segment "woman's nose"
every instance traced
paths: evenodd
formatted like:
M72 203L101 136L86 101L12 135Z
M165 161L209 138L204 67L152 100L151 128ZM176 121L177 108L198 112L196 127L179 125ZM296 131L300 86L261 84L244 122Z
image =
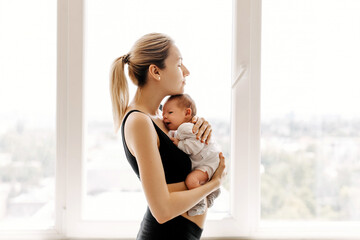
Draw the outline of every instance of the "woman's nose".
M184 66L186 65L182 65L183 67L183 73L184 77L191 75L190 74L189 70Z

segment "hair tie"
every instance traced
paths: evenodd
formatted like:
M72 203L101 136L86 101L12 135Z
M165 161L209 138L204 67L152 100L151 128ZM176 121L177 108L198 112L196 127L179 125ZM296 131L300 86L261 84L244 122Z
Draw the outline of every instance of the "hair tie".
M124 64L129 63L129 55L131 54L126 54L122 56L123 60L123 62L126 63Z

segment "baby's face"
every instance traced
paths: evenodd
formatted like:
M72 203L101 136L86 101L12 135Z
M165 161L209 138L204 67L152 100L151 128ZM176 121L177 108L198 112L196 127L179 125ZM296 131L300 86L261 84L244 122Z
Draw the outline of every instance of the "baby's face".
M166 102L163 107L163 121L168 129L171 130L176 130L182 123L187 122L186 113L186 109L184 108L179 107L176 101L177 100L171 100L167 102Z

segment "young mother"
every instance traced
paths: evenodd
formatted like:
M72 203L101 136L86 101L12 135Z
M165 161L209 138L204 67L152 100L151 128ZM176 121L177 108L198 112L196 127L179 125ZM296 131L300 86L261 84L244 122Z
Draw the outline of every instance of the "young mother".
M210 181L200 187L188 191L183 181L191 170L191 162L188 156L176 147L167 136L168 131L162 121L162 116L158 109L163 98L169 95L180 94L184 92L185 78L190 73L183 64L181 55L174 43L168 36L157 33L152 33L144 36L137 41L129 53L115 60L111 71L110 88L116 132L121 126L124 147L127 159L140 180L149 206L141 224L137 239L144 240L159 240L163 239L170 240L178 239L185 240L195 240L200 239L206 215L207 214L190 217L186 212L197 203L219 187L225 175L224 168L225 168L224 157L220 154L220 165ZM195 132L199 129L198 135L202 141L207 140L212 128L202 118L195 123ZM124 71L124 65L128 63L128 73L130 78L138 87L135 97L129 105L128 86Z

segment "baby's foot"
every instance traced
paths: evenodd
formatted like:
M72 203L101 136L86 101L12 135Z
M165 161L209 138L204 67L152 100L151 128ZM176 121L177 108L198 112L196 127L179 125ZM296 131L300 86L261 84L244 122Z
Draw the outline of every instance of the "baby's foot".
M220 188L216 190L208 195L206 199L207 199L207 203L208 207L209 208L213 206L215 200L220 194L221 193Z
M202 200L192 208L188 211L188 215L191 216L201 215L205 213L206 207L205 201L204 199Z

